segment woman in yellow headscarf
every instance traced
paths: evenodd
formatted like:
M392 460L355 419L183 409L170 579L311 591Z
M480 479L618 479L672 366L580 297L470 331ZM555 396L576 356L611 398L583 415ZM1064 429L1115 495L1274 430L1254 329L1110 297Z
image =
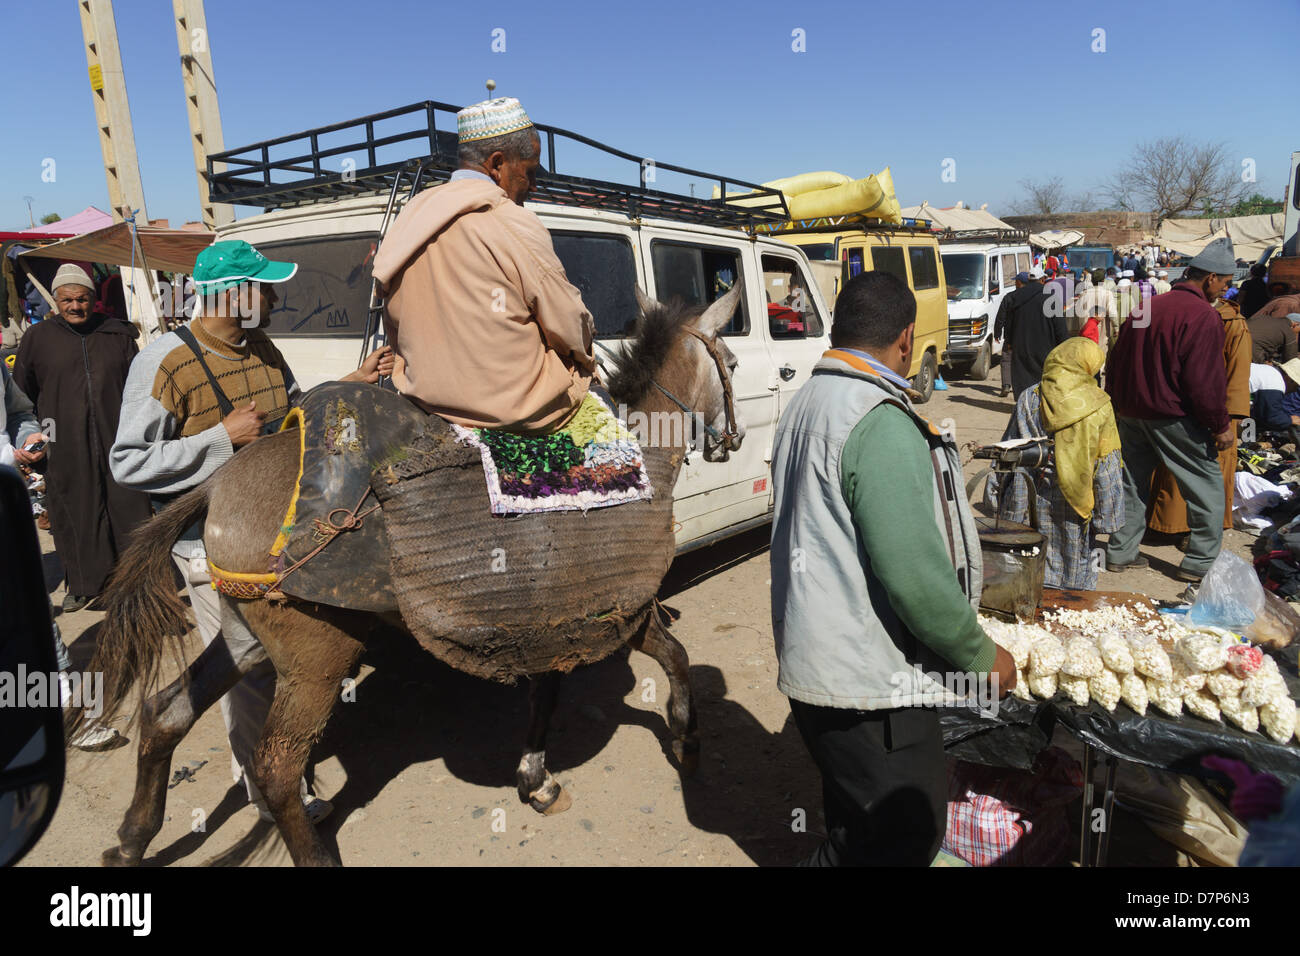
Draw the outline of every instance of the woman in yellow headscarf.
M1002 440L1052 436L1054 443L1053 467L1036 471L1034 483L1040 531L1045 536L1046 558L1045 585L1058 588L1095 589L1100 560L1093 560L1096 534L1117 531L1123 523L1122 462L1119 437L1109 396L1097 385L1096 378L1104 363L1104 353L1094 341L1077 335L1053 349L1045 359L1041 384L1022 393ZM1025 472L1018 472L1001 496L1001 515L1012 521L1027 522L1029 482ZM998 508L998 489L995 477L990 477L986 490L986 504Z

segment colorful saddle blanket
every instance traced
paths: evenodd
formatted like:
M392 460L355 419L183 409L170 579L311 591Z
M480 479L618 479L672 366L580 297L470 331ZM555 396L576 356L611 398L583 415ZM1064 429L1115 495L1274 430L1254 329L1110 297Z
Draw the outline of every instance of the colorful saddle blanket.
M582 511L653 498L653 492L638 442L603 400L589 392L571 420L561 430L545 436L526 436L492 429L452 426L459 441L478 449L482 458L491 510L495 514L522 514L556 511Z

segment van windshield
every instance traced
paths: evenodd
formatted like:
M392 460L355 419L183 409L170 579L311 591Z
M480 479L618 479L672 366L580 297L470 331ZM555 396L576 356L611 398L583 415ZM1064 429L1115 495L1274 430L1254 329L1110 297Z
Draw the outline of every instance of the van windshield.
M944 271L947 284L947 298L951 301L966 299L983 299L985 290L985 280L986 258L982 253L943 254Z

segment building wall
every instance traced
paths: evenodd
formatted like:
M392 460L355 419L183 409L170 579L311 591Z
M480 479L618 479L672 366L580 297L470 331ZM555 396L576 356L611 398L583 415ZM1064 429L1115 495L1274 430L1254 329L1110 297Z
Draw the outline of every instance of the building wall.
M1144 235L1155 235L1157 224L1153 213L1114 211L1102 211L1023 216L1002 216L1003 221L1017 228L1033 233L1056 229L1061 230L1073 229L1083 233L1086 237L1083 244L1097 244L1123 247L1139 243Z

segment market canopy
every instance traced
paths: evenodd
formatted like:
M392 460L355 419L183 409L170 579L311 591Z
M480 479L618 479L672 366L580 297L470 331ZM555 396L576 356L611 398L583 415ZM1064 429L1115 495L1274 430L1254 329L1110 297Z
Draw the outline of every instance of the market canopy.
M139 253L135 253L134 261L130 225L123 222L24 252L21 258L44 257L74 261L86 261L128 267L133 264L138 268L143 267ZM148 268L190 274L199 253L213 243L214 233L204 230L180 230L151 226L139 226L136 231Z
M1185 256L1196 255L1214 239L1226 237L1232 240L1235 257L1246 260L1256 260L1272 246L1281 246L1285 214L1276 213L1251 216L1210 219L1195 219L1173 218L1162 221L1156 239L1161 245Z
M1047 230L1040 233L1031 234L1029 240L1031 244L1046 249L1064 248L1082 241L1086 237L1083 233L1076 230Z
M967 208L960 204L947 208L932 207L924 201L920 206L902 208L901 214L905 218L930 220L941 229L956 231L979 230L1014 230L1014 228L987 211L985 207L974 209Z
M18 237L38 239L43 236L77 236L104 228L112 224L112 216L91 206L74 215L64 218L52 223L33 227L17 233Z

